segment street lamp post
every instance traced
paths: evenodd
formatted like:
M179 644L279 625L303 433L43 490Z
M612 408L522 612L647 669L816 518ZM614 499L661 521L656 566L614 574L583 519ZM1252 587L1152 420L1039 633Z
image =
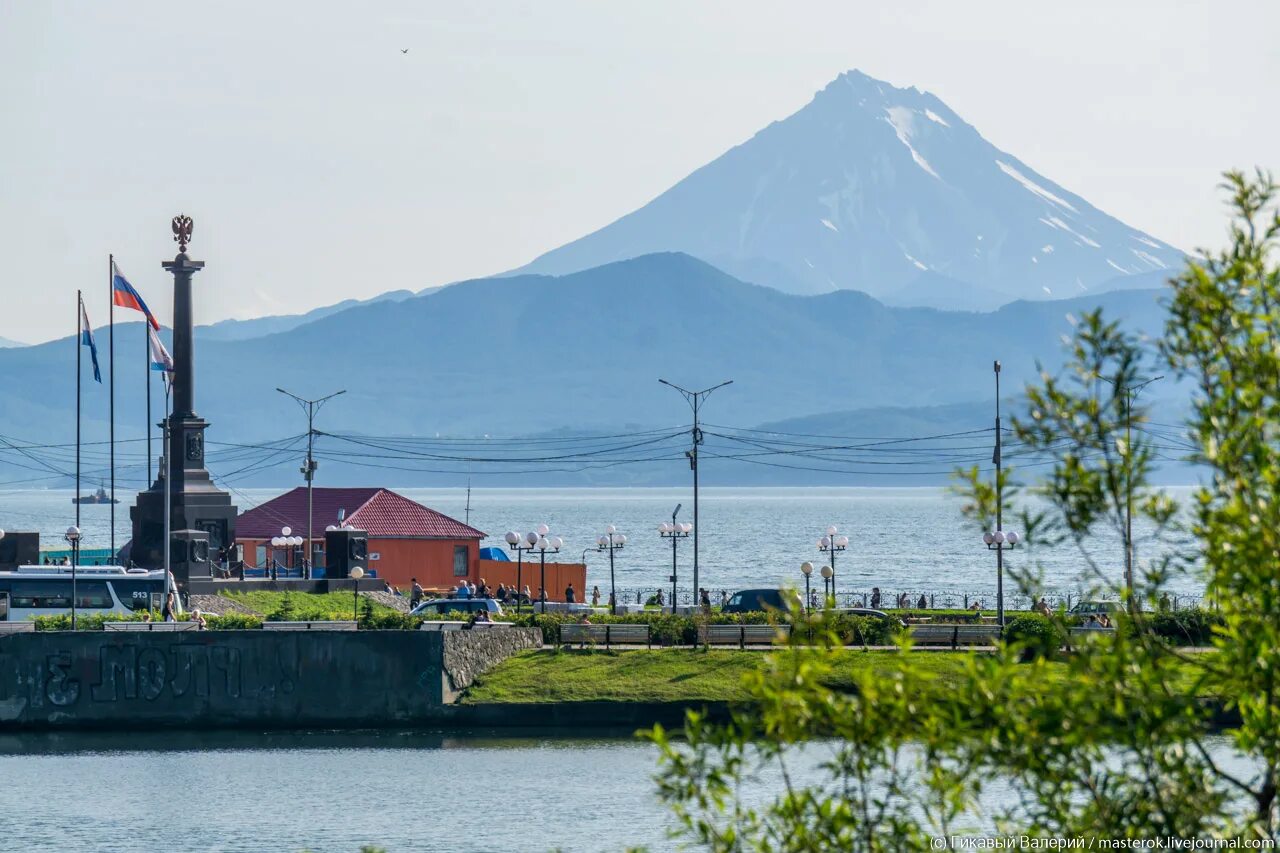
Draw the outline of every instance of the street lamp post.
M350 568L349 575L353 582L353 619L358 630L358 613L359 581L364 575L364 570L359 566Z
M983 533L983 540L988 549L996 552L997 560L998 583L997 596L997 622L1002 631L1005 625L1005 615L1002 580L1003 576L1003 551L1013 549L1021 539L1017 531L1002 531L998 525L996 530Z
M64 537L70 546L72 554L71 558L72 580L71 603L71 629L76 631L77 623L77 577L79 554L79 544L81 540L81 530L75 526L69 526L66 531Z
M663 522L659 527L659 536L670 540L672 549L672 570L670 581L672 586L671 597L671 612L676 614L677 572L677 545L679 540L689 537L690 533L696 531L696 527L689 523L679 523L675 520L681 507L679 504L672 513L672 522Z
M538 538L535 544L540 556L540 592L541 612L545 615L545 606L547 599L547 591L545 585L545 559L547 552L558 553L563 544L561 537L547 537L550 528L543 524L538 527Z
M538 537L536 533L529 533L530 538L522 537L517 531L508 531L504 537L510 550L514 550L517 555L517 580L516 597L517 613L522 612L522 593L523 589L522 574L522 559L525 552L534 550Z
M607 551L609 555L610 575L610 613L616 615L617 607L615 569L614 564L616 551L621 550L628 539L624 534L618 533L615 525L611 524L606 527L606 532L597 538L597 551Z
M293 549L303 544L305 540L300 536L293 536L290 527L286 526L281 528L281 535L271 539L272 548L286 548L286 569L291 568ZM276 562L273 552L271 570L271 580L277 579Z
M831 607L831 597L828 591L828 587L833 590L834 588L834 571L830 565L822 565L820 573L824 581L824 609Z
M837 553L846 550L849 540L847 536L838 535L838 528L834 525L829 525L826 530L826 534L817 541L818 550L829 557L831 595L834 599L835 591L835 570Z
M811 575L814 570L813 563L806 561L801 564L800 570L804 577L805 585L805 611L810 613L812 609L811 605L810 590Z
M694 539L693 568L693 585L695 601L700 588L698 532L699 518L699 487L698 448L703 442L703 436L699 422L700 409L703 401L714 391L722 387L732 384L733 380L727 380L717 385L698 391L689 390L663 379L658 382L673 388L682 394L690 405L693 413L693 423L691 431L691 449L686 452L693 475L693 483L694 501L692 530Z
M315 400L308 400L278 387L277 391L292 398L303 408L308 420L308 439L307 456L300 470L307 485L307 523L306 548L304 577L311 577L311 562L314 555L313 532L313 484L314 474L318 466L313 455L315 431L314 420L316 415L325 402L339 395L346 393L345 389Z

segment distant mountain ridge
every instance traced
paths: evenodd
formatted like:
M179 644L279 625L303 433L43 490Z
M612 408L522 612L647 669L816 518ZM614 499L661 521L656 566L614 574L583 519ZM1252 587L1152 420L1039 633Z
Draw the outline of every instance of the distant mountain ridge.
M668 189L648 204L591 234L546 253L514 272L561 275L655 252L678 251L697 257L739 278L798 294L858 289L890 304L985 310L1016 299L1065 298L1087 292L1117 277L1177 269L1184 258L1179 250L1108 215L989 142L936 96L913 88L898 88L853 70L838 77L795 114L774 123Z
M294 404L274 389L315 396L346 388L348 393L327 406L316 427L328 433L370 436L518 436L566 427L579 431L604 430L620 425L661 428L686 424L688 408L658 377L693 386L734 379L707 407L708 422L744 426L876 407L962 407L885 417L883 429L931 429L928 423L977 420L982 408L964 407L991 397L991 360L1000 357L1009 389L1061 363L1061 337L1072 329L1069 316L1100 304L1136 332L1158 333L1165 322L1159 291L1124 291L1064 301L1020 301L988 314L890 307L854 290L804 297L742 282L703 262L681 254L661 253L557 278L535 275L461 282L427 296L357 305L286 331L237 341L199 340L197 348L197 411L211 422L210 446L300 435L306 428ZM44 444L74 440L74 348L64 340L0 352L0 433ZM143 326L137 322L117 325L117 438L128 441L143 435ZM409 477L391 460L369 469L348 461L325 461L326 476L342 482L405 482ZM300 452L296 449L261 464L241 460L236 468L214 469L218 476L289 478ZM106 386L85 382L85 442L105 439ZM0 451L8 482L35 476L30 461ZM425 473L416 482L455 481Z

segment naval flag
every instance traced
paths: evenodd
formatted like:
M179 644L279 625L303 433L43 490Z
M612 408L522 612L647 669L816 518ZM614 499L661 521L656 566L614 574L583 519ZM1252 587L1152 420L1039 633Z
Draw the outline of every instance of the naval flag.
M95 381L101 384L101 378L96 345L92 330L83 301L81 299L80 303L81 321L81 345L86 346L90 349Z

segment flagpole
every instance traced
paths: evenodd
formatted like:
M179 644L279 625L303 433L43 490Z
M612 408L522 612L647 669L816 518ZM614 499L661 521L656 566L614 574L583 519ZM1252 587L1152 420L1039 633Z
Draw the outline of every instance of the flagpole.
M76 456L75 501L75 527L80 528L81 518L80 500L81 494L81 375L83 339L83 321L84 313L82 291L78 290L76 350L77 354L76 363Z
M171 551L171 475L173 467L170 457L170 383L166 381L165 398L165 415L163 423L163 467L161 474L164 478L163 534L164 538L163 550L164 582L164 597L162 607L162 614L168 605L168 597L170 593Z
M146 390L146 435L147 441L146 445L147 459L147 484L150 485L152 481L152 442L151 419L152 415L150 378L151 372L151 362L149 331L143 335L145 354L144 363ZM144 331L150 327L144 322Z
M109 427L110 502L110 543L113 561L116 555L115 504L115 450L114 427L114 307L115 303L113 278L114 270L114 261L113 254L109 254L108 282L109 286L109 352L110 356Z

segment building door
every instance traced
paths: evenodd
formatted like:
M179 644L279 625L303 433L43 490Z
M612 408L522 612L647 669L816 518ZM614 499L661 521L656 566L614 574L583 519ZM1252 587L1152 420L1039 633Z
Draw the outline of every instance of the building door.
M453 563L453 573L455 577L465 577L469 574L468 559L468 548L465 546L454 546Z

